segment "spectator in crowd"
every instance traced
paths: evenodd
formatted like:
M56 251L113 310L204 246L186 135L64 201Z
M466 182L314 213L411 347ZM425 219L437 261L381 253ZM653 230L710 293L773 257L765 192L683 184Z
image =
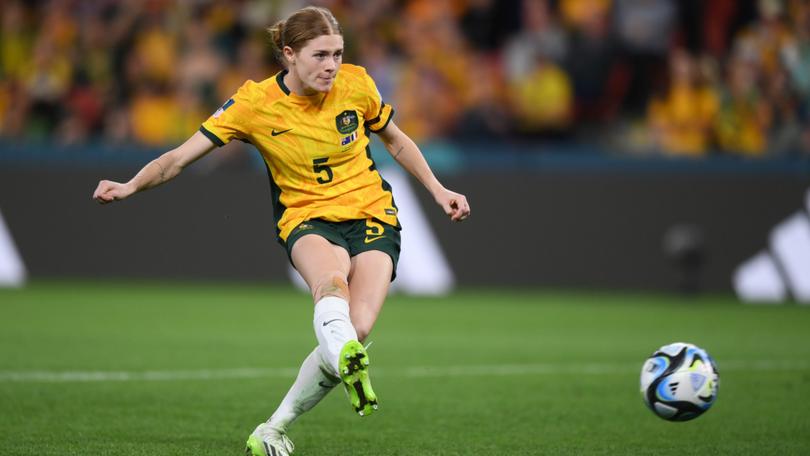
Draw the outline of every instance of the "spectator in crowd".
M757 66L749 61L741 57L736 57L729 63L725 87L721 99L720 109L716 124L716 128L719 145L722 149L731 153L747 156L759 156L765 153L767 133L771 123L772 114L771 107L758 86L758 79Z
M712 86L705 78L701 78L700 69L695 59L685 49L676 49L670 55L670 83L661 96L652 97L648 110L648 118L654 145L663 152L669 154L695 157L705 155L711 143L713 122L718 110L718 98Z
M190 21L184 25L183 33L184 37L182 50L180 51L179 66L175 73L174 83L178 84L178 91L193 92L201 96L204 102L211 107L222 101L216 96L217 77L224 73L225 61L224 57L216 50L210 25L207 21L200 19Z
M571 126L573 118L573 93L571 81L564 70L550 59L538 53L528 73L510 82L508 87L511 105L515 114L517 128L519 133L534 135L540 134L555 137L566 134Z
M771 128L766 141L769 153L773 155L780 154L787 154L793 151L798 151L802 148L801 140L802 128L798 100L791 85L787 71L780 67L778 71L769 78L765 90L766 97L770 102L772 111Z
M619 48L622 55L622 65L628 72L623 106L625 111L631 113L642 113L654 88L654 82L662 79L666 71L668 53L672 46L677 10L673 0L616 0L614 12L615 30Z
M166 23L169 18L154 13L144 18L135 36L133 53L131 57L138 80L145 79L157 83L168 83L173 79L175 72L182 67L176 64L179 59L179 40L173 30Z
M609 11L606 7L608 3L594 0L572 0L563 4L594 4L593 9L586 9L575 16L577 29L571 34L570 47L564 67L572 82L575 99L575 110L576 120L579 125L586 128L590 135L595 127L602 127L616 119L624 92L622 84L616 84L619 70L617 49L611 35Z
M758 0L759 18L744 28L736 35L733 52L735 57L747 60L757 66L756 71L762 73L763 77L767 79L775 75L782 65L781 51L793 41L792 33L784 18L784 7L781 0Z
M169 143L173 137L174 121L179 115L179 108L176 106L166 83L143 82L134 92L128 113L134 138L141 143L154 146Z
M794 1L792 9L794 40L782 49L782 56L784 60L791 79L792 84L800 98L804 100L806 105L810 100L810 2L804 1Z
M29 104L27 108L29 129L37 138L44 138L58 126L61 113L62 101L69 93L73 79L73 68L67 55L59 51L58 44L50 34L40 34L34 45L33 51L22 73L22 84L28 96Z
M33 34L28 22L27 13L20 1L8 1L3 5L0 33L0 77L6 80L19 80L24 76L25 68L33 43Z
M522 4L522 28L507 43L504 50L503 61L508 82L512 82L526 77L532 70L538 56L543 56L559 65L566 61L568 54L569 42L567 33L560 24L548 0L525 0Z
M463 110L459 117L457 124L453 132L456 139L463 141L469 141L503 139L513 130L515 120L505 101L503 75L498 64L485 54L479 54L471 65L472 76L476 82L471 87Z
M810 155L810 2L798 0L793 0L790 5L794 40L783 49L782 55L790 80L789 84L793 91L793 99L797 105L797 116L799 124L798 152Z

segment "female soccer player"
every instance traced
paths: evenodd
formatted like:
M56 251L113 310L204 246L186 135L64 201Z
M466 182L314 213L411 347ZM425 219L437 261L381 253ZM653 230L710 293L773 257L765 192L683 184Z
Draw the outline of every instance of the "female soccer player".
M257 456L287 456L294 450L286 429L299 416L313 407L338 383L343 383L355 411L363 417L377 409L377 399L368 377L369 358L363 345L379 314L395 271L400 249L400 227L390 187L379 175L368 149L370 131L379 135L391 155L424 185L452 221L462 221L471 214L465 196L445 189L433 174L415 143L392 122L393 109L382 101L374 83L362 67L342 63L343 45L342 30L329 10L316 7L304 7L268 30L286 69L260 83L248 81L183 144L150 162L126 184L101 180L92 197L102 204L120 200L174 178L189 164L235 138L252 143L261 152L271 177L271 192L278 240L287 252L292 263L308 284L315 304L313 325L319 345L303 362L295 382L269 420L259 425L247 440L247 454Z

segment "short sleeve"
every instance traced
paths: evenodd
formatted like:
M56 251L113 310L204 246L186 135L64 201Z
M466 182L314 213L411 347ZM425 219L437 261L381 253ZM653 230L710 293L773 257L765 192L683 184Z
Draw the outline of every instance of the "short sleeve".
M364 125L374 133L378 133L384 130L393 117L394 111L391 106L382 101L381 96L373 80L368 74L364 72L363 76L368 95L367 108L364 116L366 120Z
M250 121L253 117L250 93L253 86L253 81L246 81L233 97L229 99L201 125L200 131L214 143L218 146L223 146L235 138L238 139L247 140L250 133Z

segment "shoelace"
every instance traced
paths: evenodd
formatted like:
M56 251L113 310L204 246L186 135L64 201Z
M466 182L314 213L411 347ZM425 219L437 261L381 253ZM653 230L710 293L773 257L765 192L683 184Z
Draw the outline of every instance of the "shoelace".
M271 443L275 445L279 442L281 443L288 453L292 453L294 450L294 445L290 438L285 433L275 429L267 427L267 428L263 430L265 432L260 431L260 435L263 439L267 439Z
M290 439L288 438L286 434L281 434L281 438L282 442L286 449L288 453L292 453L294 450L294 445Z

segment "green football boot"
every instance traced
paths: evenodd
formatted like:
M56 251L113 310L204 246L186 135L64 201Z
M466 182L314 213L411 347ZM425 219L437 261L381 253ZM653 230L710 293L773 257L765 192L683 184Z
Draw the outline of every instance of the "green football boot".
M339 361L339 373L343 384L349 397L352 406L357 413L361 416L366 416L378 409L377 397L372 388L368 374L369 358L365 349L360 342L353 340L346 343L341 350Z
M288 456L292 454L294 450L294 445L284 432L278 430L272 427L267 423L261 423L254 431L247 440L245 452L246 456Z

